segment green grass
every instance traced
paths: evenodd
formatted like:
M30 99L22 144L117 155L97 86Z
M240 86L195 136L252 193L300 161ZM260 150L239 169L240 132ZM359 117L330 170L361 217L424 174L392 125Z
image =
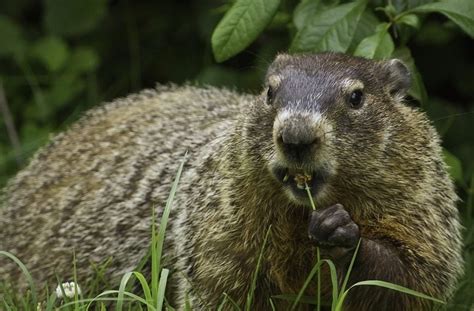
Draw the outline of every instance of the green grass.
M0 256L5 256L16 263L29 283L29 289L24 295L14 292L5 284L0 284L0 292L3 296L0 302L0 309L16 311L21 310L72 310L76 311L91 310L109 310L112 305L115 310L141 310L154 311L163 310L165 305L167 310L175 310L166 303L166 285L170 271L162 265L163 246L167 223L173 201L185 161L183 158L180 165L162 215L159 228L157 233L155 216L153 208L153 222L151 226L151 241L150 252L144 258L135 271L126 273L122 278L118 290L107 290L95 295L90 292L79 296L76 290L73 298L57 298L56 293L47 293L42 297L38 297L38 288L27 268L19 259L12 254L4 251L0 251ZM469 277L473 272L474 231L472 229L466 233L466 250L467 269L465 278L460 282L459 288L453 300L446 306L443 301L395 284L377 280L366 280L348 286L349 277L358 252L360 241L357 246L341 286L339 288L336 268L332 260L320 259L319 249L315 249L317 260L297 295L278 295L268 298L272 310L276 310L275 300L286 300L293 304L290 310L295 310L302 304L314 305L316 310L320 310L322 305L320 289L321 279L320 270L323 265L328 265L330 272L330 281L332 285L332 300L330 304L331 311L340 311L349 292L354 288L360 286L378 286L401 292L424 299L432 300L439 303L438 309L447 310L469 310L474 304L474 289L473 282ZM261 265L268 240L271 235L271 226L266 233L263 244L259 253L255 270L253 274L244 306L239 306L233 298L224 293L221 304L216 306L216 310L222 310L230 306L235 310L252 310L256 286ZM150 283L139 271L151 257L151 278ZM465 213L469 213L464 219L472 222L474 218L472 210L472 190L469 196ZM314 297L304 295L307 288L315 282L316 293ZM96 267L98 278L104 278L105 267ZM140 285L141 293L132 290L132 279ZM100 280L91 280L92 288L99 288ZM308 186L306 187L314 211L316 209ZM186 298L185 311L192 310L192 306ZM73 264L75 285L77 279L74 256ZM104 266L111 264L110 259L104 261ZM60 285L64 297L65 289ZM58 285L62 282L58 279Z

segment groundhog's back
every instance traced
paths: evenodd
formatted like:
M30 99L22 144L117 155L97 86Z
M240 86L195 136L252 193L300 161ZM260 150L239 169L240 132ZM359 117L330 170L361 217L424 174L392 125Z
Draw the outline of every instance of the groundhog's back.
M91 111L64 133L57 136L33 158L29 165L10 181L4 192L4 206L0 206L0 250L6 250L17 256L24 262L39 284L51 278L51 271L55 271L60 278L68 279L72 277L72 252L76 253L78 269L84 279L94 277L90 262L101 263L112 257L113 263L107 273L116 278L126 271L130 271L147 252L150 233L150 223L152 205L163 206L168 194L179 163L186 151L190 153L190 157L199 157L200 147L225 134L232 125L239 109L251 98L230 91L211 88L187 87L160 87L156 90L148 90L104 105ZM21 288L26 284L19 269L4 258L0 258L0 276L9 275Z

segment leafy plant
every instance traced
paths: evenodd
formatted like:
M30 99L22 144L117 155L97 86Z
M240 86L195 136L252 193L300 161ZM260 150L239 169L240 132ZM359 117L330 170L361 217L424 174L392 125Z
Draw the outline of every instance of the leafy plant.
M292 42L289 48L289 52L317 52L328 51L350 53L359 56L375 59L385 59L398 56L409 65L414 81L409 94L423 103L426 99L423 83L406 44L414 33L405 30L420 27L420 20L427 13L441 13L450 19L469 35L474 38L474 2L469 0L442 1L411 7L415 1L407 1L410 5L404 8L393 6L389 0L387 6L380 6L374 5L366 0L358 0L346 3L330 0L302 0L293 13L293 22L289 26L297 29L292 36ZM280 0L255 1L237 0L215 29L212 39L212 44L215 57L217 61L222 62L242 51L261 33L274 15L280 4ZM370 25L360 25L363 14L370 17ZM383 16L377 16L376 12L384 12Z
M93 76L100 62L97 51L86 44L72 44L65 36L84 35L98 23L106 11L105 1L88 1L74 0L65 5L61 1L49 0L45 4L45 14L43 18L43 26L47 34L40 36L22 26L0 11L0 42L9 42L0 46L0 66L4 61L6 64L0 73L0 86L8 90L5 97L0 100L2 106L10 106L9 110L3 109L2 119L11 118L18 124L24 125L18 133L9 134L11 143L17 145L16 151L0 155L0 171L10 171L15 167L14 163L23 164L30 154L47 140L50 132L55 126L47 121L66 111L68 105L79 100L79 96L85 93L91 93L90 106L96 104L99 100L94 94L94 89L91 83ZM21 109L24 102L30 103L26 109ZM0 152L2 148L3 139L0 134ZM4 183L4 176L0 175L0 184ZM11 75L21 78L13 79ZM11 94L19 94L12 98Z

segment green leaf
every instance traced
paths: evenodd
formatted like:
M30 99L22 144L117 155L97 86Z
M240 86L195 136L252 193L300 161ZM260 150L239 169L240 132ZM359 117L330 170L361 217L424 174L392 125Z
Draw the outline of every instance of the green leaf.
M99 64L99 57L94 49L86 47L79 47L72 51L72 52L67 65L66 69L69 73L77 75L83 73L91 72L95 70Z
M44 91L45 101L49 104L48 107L57 111L68 104L76 97L81 93L85 87L85 81L77 76L66 74L61 74L52 84L50 88Z
M32 55L36 58L51 72L56 71L62 68L69 54L68 48L66 44L61 38L49 36L41 39L33 45Z
M339 1L329 0L302 0L296 7L293 14L293 23L297 30L301 30L311 18L313 16L321 11L323 11L333 7L337 5Z
M394 44L390 34L388 32L389 24L383 23L378 25L376 29L376 33L362 40L355 50L354 55L364 57L371 59L385 59L389 58L392 54L394 50Z
M437 0L393 0L391 2L395 7L396 11L398 14L402 12L407 11L415 7L417 7L425 4L433 2Z
M45 7L44 24L47 30L53 34L69 36L83 34L95 28L106 12L107 4L107 0L68 0L66 4L64 0L46 0Z
M15 55L19 56L23 53L25 44L21 31L20 27L13 22L12 20L5 16L0 15L0 57L4 56L8 56Z
M396 15L397 11L396 7L389 2L385 7L381 8L377 8L376 10L379 10L384 12L385 14L390 20Z
M411 12L420 13L434 13L434 12L443 14L453 21L455 23L472 38L474 38L474 0L447 0L449 1L444 1L427 4L415 8L409 11Z
M251 44L272 20L280 4L280 0L237 0L219 23L213 33L211 40L213 51L216 61L222 62L237 54Z
M375 16L375 14L369 10L365 10L360 19L355 32L350 46L348 50L349 53L353 54L353 53L360 42L365 38L373 34L377 26L381 23L379 19Z
M346 52L351 42L361 16L365 8L367 0L360 0L352 3L340 5L334 8L320 12L312 17L296 35L289 50L293 52L308 51L316 52L323 51Z
M404 5L403 9L399 11L407 10L429 3L436 1L437 0L403 0L401 1L397 1L394 3L398 3Z
M448 166L448 170L452 179L458 182L463 183L462 165L460 160L446 149L443 149L443 152L444 160Z
M392 56L401 60L407 65L410 70L412 80L411 87L408 94L420 102L422 105L426 103L427 99L427 93L421 76L416 66L413 58L410 51L407 47L402 47L395 50Z
M317 12L318 12L321 4L321 0L302 0L296 7L294 11L293 18L293 22L297 30L301 30L304 26L309 17L313 15Z
M419 29L420 25L420 22L418 16L414 14L407 14L402 16L398 19L396 21L397 24L405 24L412 27L416 29Z

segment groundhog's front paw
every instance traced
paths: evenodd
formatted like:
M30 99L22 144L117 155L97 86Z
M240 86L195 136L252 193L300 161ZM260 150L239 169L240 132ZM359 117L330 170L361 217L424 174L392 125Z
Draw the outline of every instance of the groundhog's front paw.
M313 210L308 230L310 239L315 242L317 246L324 249L327 254L333 259L338 259L346 256L351 253L357 244L360 237L359 227L357 225L351 218L349 214L340 203L335 205L314 211Z

